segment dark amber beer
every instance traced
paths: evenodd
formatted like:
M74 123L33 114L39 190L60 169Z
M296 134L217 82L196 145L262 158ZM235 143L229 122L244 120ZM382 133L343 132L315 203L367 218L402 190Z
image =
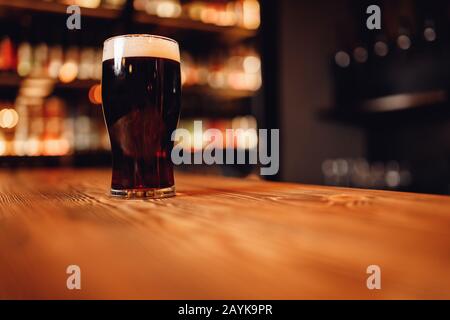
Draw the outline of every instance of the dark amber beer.
M181 85L180 72L180 57L178 44L173 40L163 37L147 35L125 35L111 38L105 41L103 54L102 89L103 111L111 142L112 156L112 174L111 195L129 198L161 198L175 195L175 186L171 153L173 146L171 135L176 128L180 112Z

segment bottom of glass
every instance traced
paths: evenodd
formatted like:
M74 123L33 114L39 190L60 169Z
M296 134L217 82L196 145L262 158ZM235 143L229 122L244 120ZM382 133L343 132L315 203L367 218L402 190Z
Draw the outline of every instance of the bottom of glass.
M126 199L158 199L172 197L176 194L175 190L175 186L164 188L157 188L135 189L125 189L121 190L111 189L111 195L115 197Z

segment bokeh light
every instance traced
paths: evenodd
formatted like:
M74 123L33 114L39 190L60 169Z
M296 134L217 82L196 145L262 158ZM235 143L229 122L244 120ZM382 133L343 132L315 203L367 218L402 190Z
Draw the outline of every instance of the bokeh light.
M5 108L0 111L0 127L3 128L12 128L16 126L19 120L19 116L17 112L13 109Z
M437 37L436 33L434 29L430 27L429 27L424 30L424 37L426 40L427 41L431 42L435 41Z
M59 80L64 83L69 83L75 80L78 74L78 65L74 62L70 61L65 63L64 63L60 69L59 74Z
M400 49L404 50L408 50L411 46L411 39L406 35L400 35L397 39L397 44Z
M98 105L102 104L101 85L99 84L94 84L90 89L88 95L89 99L92 104Z
M386 43L382 41L379 41L375 43L374 48L375 54L381 57L383 57L387 56L389 52L389 48L387 44Z
M335 61L338 66L343 68L347 68L350 64L351 60L349 55L345 52L344 51L340 51L336 53L335 57Z

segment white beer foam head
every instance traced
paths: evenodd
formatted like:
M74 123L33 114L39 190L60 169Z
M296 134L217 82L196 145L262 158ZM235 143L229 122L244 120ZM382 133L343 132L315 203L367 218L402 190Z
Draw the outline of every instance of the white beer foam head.
M108 39L104 42L103 53L103 61L111 59L120 60L127 57L151 57L168 59L180 62L180 55L178 43L172 39L159 36L147 35L137 35L128 35L113 37Z

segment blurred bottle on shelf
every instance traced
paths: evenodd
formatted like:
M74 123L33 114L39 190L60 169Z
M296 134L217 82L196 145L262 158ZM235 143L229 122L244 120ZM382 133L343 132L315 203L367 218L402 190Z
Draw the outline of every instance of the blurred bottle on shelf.
M256 0L244 0L241 2L242 10L241 26L248 29L256 29L259 27L260 23L260 9L259 2Z
M127 0L103 0L102 2L102 6L106 8L116 9L120 9L121 8L125 5L126 1Z
M209 119L205 118L199 119L181 119L178 127L188 130L190 137L187 141L180 139L179 142L184 150L188 152L196 152L200 151L207 146L219 149L243 149L247 150L255 148L258 144L257 127L257 123L255 117L250 116L238 116L231 119ZM201 121L202 126L201 131L195 129L195 121ZM208 136L212 132L218 136ZM210 129L216 129L213 131L207 132Z
M43 123L44 121L44 128L42 137L43 143L43 154L48 156L65 155L70 154L70 143L65 139L64 134L65 129L64 127L66 115L66 108L63 100L56 97L51 97L45 101Z
M180 16L182 12L182 9L179 0L147 0L144 5L144 9L148 14L155 15L162 18L176 18Z
M2 106L7 106L0 109L0 127L2 132L0 136L1 141L0 142L0 155L6 155L11 154L13 151L14 140L14 136L16 129L17 124L19 120L19 115L16 110L12 107L9 102L0 102Z
M259 55L249 48L242 47L236 52L232 52L229 56L221 57L211 57L207 63L203 62L199 63L194 60L192 56L185 52L182 55L182 84L186 86L201 85L207 85L215 89L227 89L256 91L262 86L261 63Z
M81 7L90 8L98 8L100 5L102 1L103 0L59 0L58 2L69 5L77 5Z
M80 47L72 46L64 49L61 45L50 45L43 43L33 46L26 42L19 43L16 51L9 38L3 46L10 56L1 63L0 75L8 70L16 70L19 77L48 78L56 79L62 83L70 83L76 80L101 80L102 66L102 50L89 47ZM206 85L214 89L227 89L251 91L257 91L261 86L262 82L260 57L251 47L241 46L226 53L221 52L213 54L207 59L196 60L187 52L182 52L182 84L186 86Z
M49 53L48 46L44 43L40 43L34 48L33 53L34 54L33 65L30 75L33 77L44 77L48 75L48 63Z
M47 73L51 78L56 79L58 78L59 72L63 64L63 60L64 56L63 49L60 45L58 45L50 47L49 52L49 61Z
M78 76L78 79L82 80L93 79L95 78L95 72L94 74L95 69L96 57L96 53L94 49L92 48L83 48L82 50L81 48L80 60Z
M5 101L0 103L0 156L64 156L76 153L96 152L109 149L109 141L100 111L92 112L92 106L83 104L78 105L74 116L70 115L65 101L59 97L52 96L44 100L17 98L15 103Z
M253 30L258 28L260 24L260 6L258 0L220 1L192 1L182 4L177 0L134 0L134 8L139 11L144 11L148 14L164 18L173 18L184 17L207 24L213 24L218 26L227 27L236 26Z
M217 1L195 1L183 2L179 0L134 0L133 5L135 10L145 12L148 14L163 18L176 18L183 17L209 24L226 27L236 26L252 30L258 29L260 22L260 5L258 0ZM102 7L108 9L121 9L125 4L127 0L57 0L57 2L69 5L77 5L85 8L89 8L93 9Z
M0 75L7 73L15 73L20 77L24 78L29 76L33 78L48 78L57 79L63 83L69 83L77 79L82 80L101 80L102 58L102 50L89 47L81 47L72 46L64 49L61 45L49 45L45 43L41 43L36 45L32 45L28 42L22 42L15 46L9 38L5 38L0 44Z
M10 72L15 70L16 68L16 56L15 52L14 47L10 38L8 37L4 37L0 42L0 71L3 72Z
M31 72L33 65L33 50L31 44L27 42L23 42L18 46L17 55L17 61L18 59L17 68L17 74L22 77L24 77L28 76Z
M79 59L79 49L76 47L70 47L66 52L64 62L59 71L58 78L63 83L69 83L75 80L79 73L79 68L80 64Z

